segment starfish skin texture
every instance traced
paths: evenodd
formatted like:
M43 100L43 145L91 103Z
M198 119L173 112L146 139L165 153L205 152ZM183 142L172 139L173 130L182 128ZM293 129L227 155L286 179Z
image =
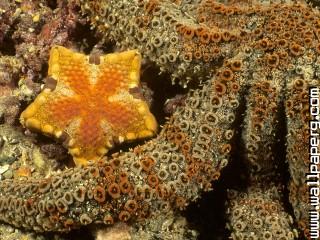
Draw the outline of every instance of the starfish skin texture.
M310 6L304 1L238 1L228 0L224 1L204 0L178 1L141 0L120 2L109 0L97 4L93 1L79 1L82 8L98 31L104 33L106 42L110 37L121 50L133 45L142 52L144 56L157 64L162 72L170 72L172 81L186 87L189 81L200 82L209 79L216 82L216 89L227 95L223 81L235 78L244 81L232 86L245 91L238 91L241 97L239 101L245 106L243 125L239 124L236 130L241 132L241 145L237 155L244 160L243 168L248 169L250 177L247 191L241 192L237 202L229 202L230 221L236 224L231 229L234 238L251 238L252 231L259 240L274 234L259 230L248 220L239 224L240 228L235 228L240 220L232 215L239 210L235 204L242 204L243 195L252 196L257 193L250 194L251 189L259 189L267 194L266 198L281 199L282 191L280 180L286 173L279 168L284 161L288 162L288 167L282 166L290 172L290 180L288 184L289 200L293 207L295 220L306 238L310 238L308 213L311 208L308 204L308 189L305 183L305 174L309 171L308 144L308 121L311 120L308 111L308 88L314 86L319 87L319 75L320 33L319 10ZM245 60L249 62L250 67L241 72L240 79L235 73L239 66L239 60ZM269 196L266 186L271 189L275 185L279 192L269 191L275 196ZM264 226L264 228L277 232L279 228ZM119 21L125 17L136 21ZM275 232L274 239L280 239L283 232L278 236ZM241 122L241 116L235 116L237 120ZM277 219L287 218L279 215ZM257 213L260 218L265 214ZM246 55L246 59L242 59L241 55ZM220 138L220 133L213 138ZM267 219L265 224L271 224Z
M231 161L237 161L242 158L241 171L250 173L244 191L229 191L228 214L231 239L298 239L293 221L308 239L308 192L304 180L309 165L308 146L308 89L311 85L319 87L320 65L320 15L318 10L312 8L303 2L229 1L219 2L210 0L172 1L143 0L131 1L82 1L78 3L97 30L105 36L105 41L111 38L119 48L124 49L134 46L147 58L159 66L161 71L170 73L174 81L184 86L191 80L202 82L196 90L189 89L184 105L177 108L156 137L133 149L104 158L92 165L70 169L43 179L7 180L0 182L0 219L15 226L38 231L66 231L93 223L110 225L118 221L132 223L147 219L152 215L160 215L171 209L184 209L188 203L200 197L200 192L211 190L211 182L219 178L222 169ZM290 203L293 209L292 217L285 208L283 188L288 183L289 199L286 204ZM280 177L290 172L290 181L282 182ZM285 160L289 164L284 171L279 167Z
M43 90L30 106L21 114L21 123L25 126L64 141L73 157L76 165L84 165L90 160L96 161L106 154L109 149L113 147L115 142L131 141L135 139L153 136L158 128L154 116L150 113L147 103L140 99L135 98L128 92L139 86L140 55L136 50L102 56L87 56L72 51L60 46L54 46L51 50L49 62L48 78Z

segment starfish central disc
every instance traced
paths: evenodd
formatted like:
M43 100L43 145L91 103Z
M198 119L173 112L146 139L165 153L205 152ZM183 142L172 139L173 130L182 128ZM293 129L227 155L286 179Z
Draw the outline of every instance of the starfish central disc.
M47 135L63 140L77 165L84 165L90 160L99 160L115 143L153 136L157 130L157 123L146 102L141 99L136 98L130 93L130 89L139 88L141 57L138 51L134 50L94 57L74 52L61 46L54 46L50 53L48 76L43 90L21 115L20 121L25 127L42 132Z

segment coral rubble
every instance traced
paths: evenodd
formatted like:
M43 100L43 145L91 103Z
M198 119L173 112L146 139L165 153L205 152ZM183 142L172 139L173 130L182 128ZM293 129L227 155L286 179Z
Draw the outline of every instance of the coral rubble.
M168 213L158 215L152 218L146 220L143 224L139 223L128 225L130 224L124 223L117 223L112 228L108 227L105 229L101 229L96 232L96 240L117 240L115 239L124 240L126 239L131 240L141 240L139 239L150 240L157 239L159 238L163 240L182 240L180 239L189 240L196 240L198 235L196 231L189 229L186 219L181 216L173 211L166 212Z

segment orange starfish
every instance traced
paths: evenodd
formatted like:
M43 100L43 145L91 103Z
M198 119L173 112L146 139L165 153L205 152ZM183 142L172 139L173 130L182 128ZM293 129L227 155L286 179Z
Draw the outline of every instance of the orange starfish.
M139 81L141 57L138 51L134 50L102 56L88 56L72 51L60 46L54 46L50 53L48 76L43 90L21 115L21 123L28 128L40 131L47 135L53 136L65 142L77 165L85 165L88 160L99 160L116 142L131 141L135 139L149 137L155 134L157 127L156 120L149 110L147 103L141 99L135 97L130 93L139 87Z

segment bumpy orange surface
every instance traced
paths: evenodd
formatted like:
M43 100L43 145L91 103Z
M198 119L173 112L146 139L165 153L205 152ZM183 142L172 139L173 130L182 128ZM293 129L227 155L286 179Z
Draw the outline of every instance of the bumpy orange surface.
M72 51L60 46L56 46L51 49L49 63L48 78L43 90L21 115L21 123L28 128L40 131L47 135L53 136L65 142L77 165L85 165L88 160L99 160L114 144L154 135L157 128L156 120L150 112L146 102L131 95L130 89L139 88L139 82L141 55L135 50L101 56L88 56Z

